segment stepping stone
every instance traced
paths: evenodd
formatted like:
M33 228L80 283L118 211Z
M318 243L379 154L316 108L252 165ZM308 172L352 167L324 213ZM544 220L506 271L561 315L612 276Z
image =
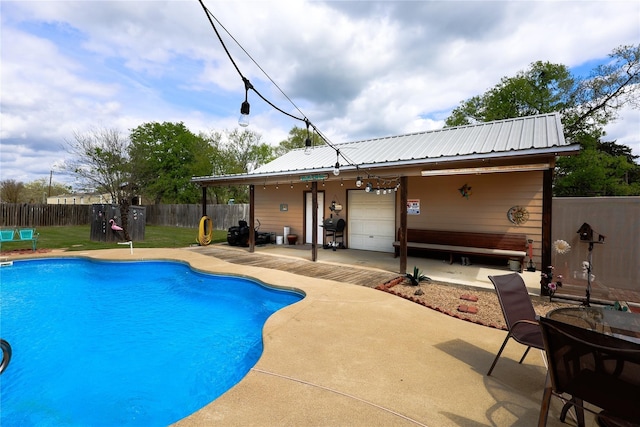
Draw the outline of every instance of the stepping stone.
M478 308L474 306L470 306L462 304L464 305L458 305L458 311L465 313L473 314L477 314L478 312Z
M472 295L465 294L461 296L460 299L473 302L477 302L479 297Z

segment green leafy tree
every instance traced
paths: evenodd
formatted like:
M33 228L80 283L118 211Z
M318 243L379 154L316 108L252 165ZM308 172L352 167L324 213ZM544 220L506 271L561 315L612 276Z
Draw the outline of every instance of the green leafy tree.
M218 165L223 174L232 174L247 173L275 158L273 148L268 144L262 142L262 136L257 132L247 129L240 130L236 129L229 131L225 131L224 136L220 134L220 140L225 142L220 142L220 149L224 159L224 164ZM233 199L238 203L244 203L248 202L248 190L246 186L228 188L228 197Z
M0 182L0 200L5 203L19 203L24 192L24 183L11 179L7 179Z
M201 137L211 146L212 152L210 168L205 175L221 175L226 174L229 167L229 163L226 157L225 146L222 141L224 137L222 133L217 131L211 131L208 133L202 133ZM226 186L206 187L207 195L207 200L213 200L216 204L227 203L232 196L236 191Z
M41 178L25 184L25 192L24 201L30 203L46 203L46 199L47 197L65 194L69 194L72 190L71 186L65 185L45 178Z
M280 142L279 145L274 148L274 153L275 157L279 157L288 152L294 149L301 148L305 148L306 140L309 137L313 146L323 145L326 143L313 132L310 132L305 129L294 126L289 132L287 139Z
M131 144L128 150L135 180L142 194L146 195L157 203L196 203L200 198L199 188L191 182L191 177L210 174L213 155L213 148L203 136L192 133L182 122L178 123L164 122L165 123L150 122L141 125L132 130L130 134Z
M90 192L107 193L119 206L121 218L121 225L124 230L124 236L126 240L130 239L128 231L128 215L132 198L136 195L137 189L133 183L128 153L129 140L116 129L102 128L83 133L74 133L74 139L66 142L70 157L64 166L66 170L75 176L78 183L77 186L81 191Z
M513 77L504 77L498 85L481 95L472 97L454 109L446 121L446 126L457 126L559 111L564 127L566 141L581 144L583 151L577 157L585 157L581 159L558 159L558 172L555 179L554 191L557 196L622 195L638 194L639 167L635 162L637 157L631 156L630 148L611 142L601 142L604 132L604 126L616 119L619 111L622 107L629 105L635 108L639 107L640 75L640 45L634 46L621 46L613 50L608 63L595 68L589 77L584 79L573 76L565 65L538 61ZM600 163L592 165L595 160Z

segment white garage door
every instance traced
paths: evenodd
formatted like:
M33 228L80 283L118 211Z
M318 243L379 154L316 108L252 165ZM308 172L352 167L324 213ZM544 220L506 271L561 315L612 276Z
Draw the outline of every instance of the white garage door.
M378 195L360 190L351 190L348 199L348 221L347 228L349 248L385 252L393 252L393 243L395 239L395 192L390 194Z

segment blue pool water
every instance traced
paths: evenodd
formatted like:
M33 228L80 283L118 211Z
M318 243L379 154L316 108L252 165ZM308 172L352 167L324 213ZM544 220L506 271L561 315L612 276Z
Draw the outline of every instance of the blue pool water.
M249 279L200 273L179 262L107 262L68 258L13 262L13 266L0 268L1 321L0 335L12 345L13 353L10 365L0 377L1 412L0 426L64 426L166 425L183 418L219 396L242 379L262 354L262 328L268 317L281 308L298 301L303 297L298 293L274 289Z

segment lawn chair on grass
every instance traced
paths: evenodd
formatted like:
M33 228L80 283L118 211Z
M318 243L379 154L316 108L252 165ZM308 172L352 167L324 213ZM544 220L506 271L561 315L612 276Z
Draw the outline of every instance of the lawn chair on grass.
M35 253L39 234L32 228L22 228L17 230L15 229L4 229L0 230L0 249L2 244L2 243L13 242L30 241L32 245L32 249Z
M506 324L508 329L508 333L487 374L489 376L492 372L510 337L527 347L519 363L523 362L531 347L544 351L544 346L540 326L532 303L525 284L521 276L517 273L497 276L488 276L495 287Z
M14 241L15 230L13 229L0 229L0 245L4 242L9 242Z

